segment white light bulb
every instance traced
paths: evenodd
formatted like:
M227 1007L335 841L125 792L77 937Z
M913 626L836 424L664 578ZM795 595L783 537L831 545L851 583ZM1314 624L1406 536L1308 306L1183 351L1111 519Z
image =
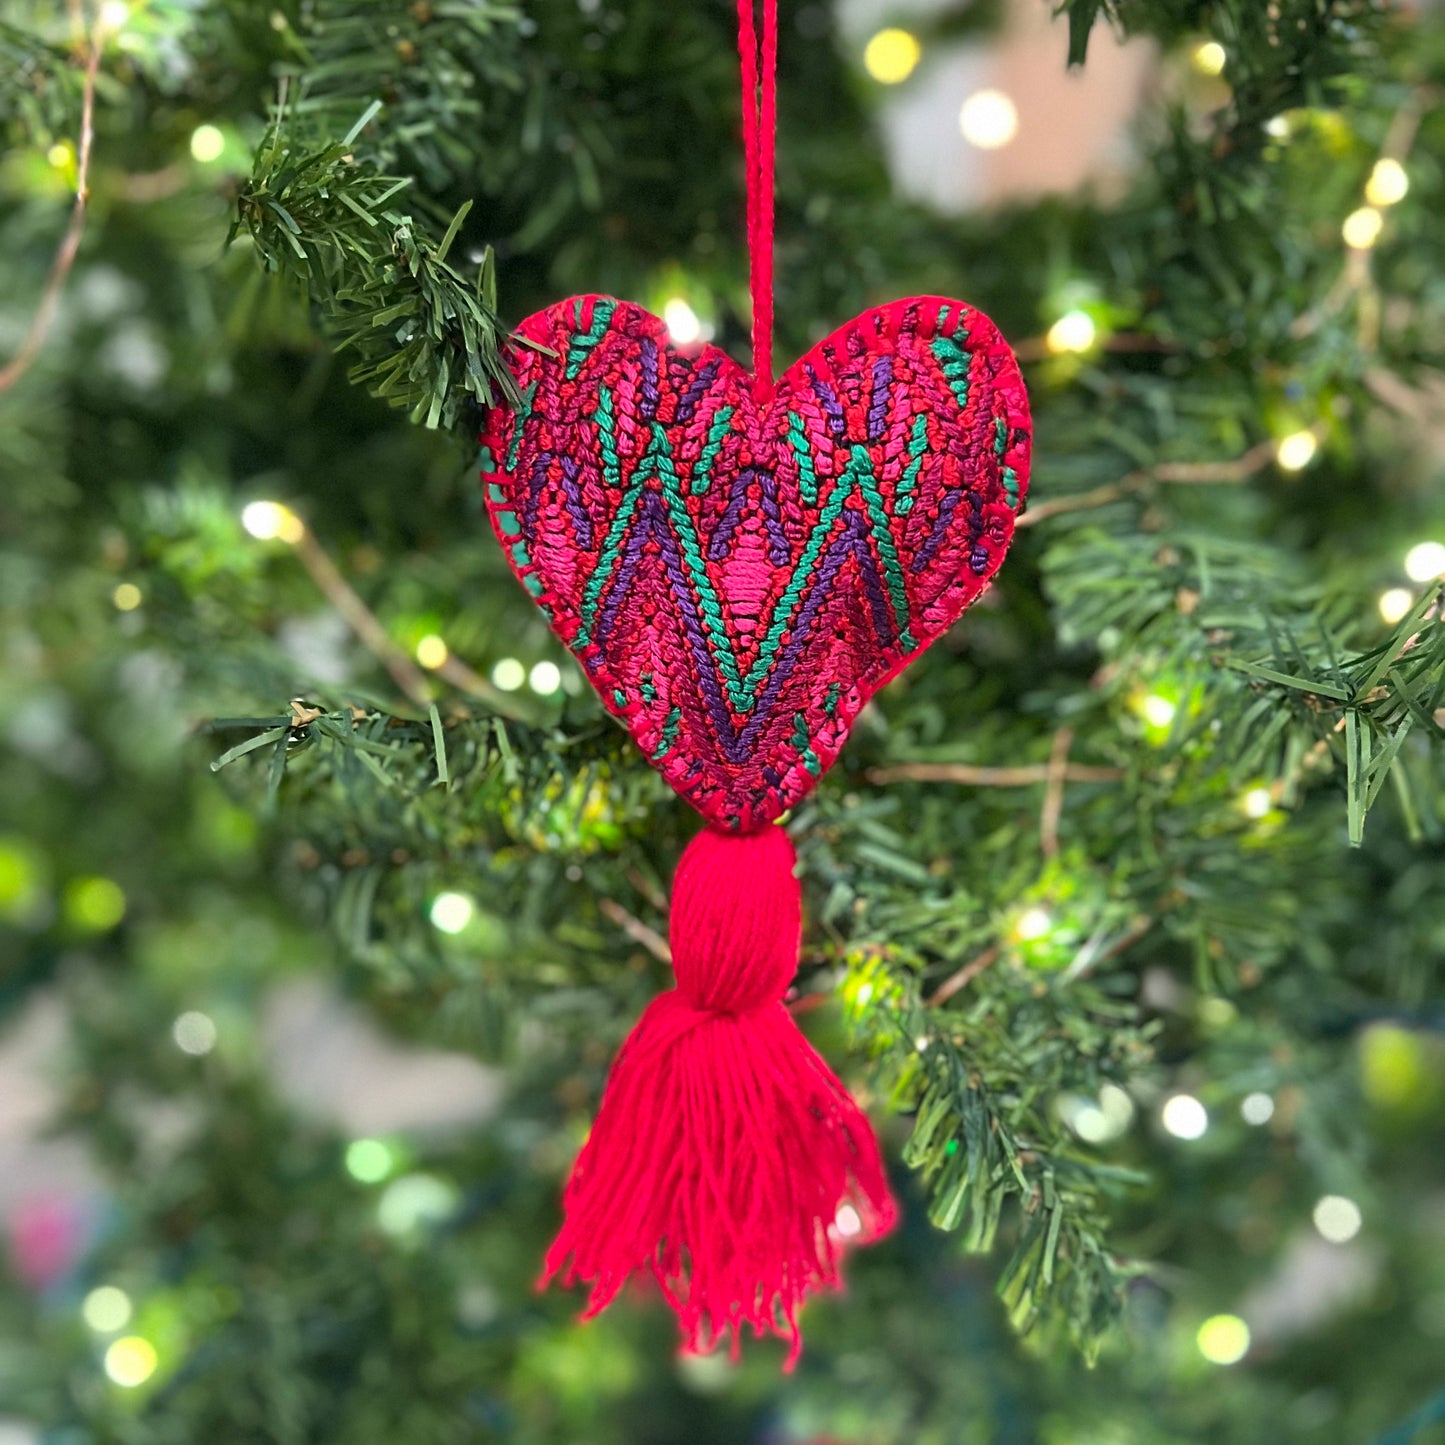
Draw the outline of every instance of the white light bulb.
M1365 188L1365 199L1374 207L1385 207L1398 203L1407 194L1409 187L1409 177L1399 161L1392 158L1383 158L1376 162Z
M1372 248L1378 240L1383 228L1383 216L1379 210L1370 205L1356 210L1347 217L1342 226L1342 236L1348 246L1356 250L1366 250Z
M197 1057L207 1055L214 1047L217 1040L217 1028L212 1019L204 1013L192 1010L182 1014L173 1022L172 1036L176 1046L186 1053Z
M981 149L998 149L1008 144L1016 136L1019 125L1018 111L1014 101L1004 92L994 89L985 89L972 94L962 105L959 117L960 131L969 143Z
M539 695L548 696L556 692L560 687L562 678L560 669L553 662L544 660L534 665L530 672L528 680L531 690Z
M1445 544L1431 540L1417 544L1408 551L1404 560L1404 569L1408 577L1414 582L1426 582L1441 577L1445 572Z
M1311 431L1301 430L1281 438L1276 447L1276 457L1279 465L1284 471L1300 471L1312 461L1318 449L1317 439Z
M1049 350L1057 354L1086 352L1094 343L1096 336L1096 326L1091 317L1084 311L1076 309L1063 314L1050 328L1046 336L1046 344Z
M474 908L472 900L465 895L453 892L442 892L433 901L429 913L430 921L439 931L449 934L459 934L466 928L473 916Z
M1026 910L1019 918L1014 929L1015 936L1022 941L1035 941L1047 935L1053 926L1050 914L1043 907L1035 906Z
M701 339L702 329L700 319L687 301L680 297L673 297L666 302L663 309L663 319L672 341L679 346L691 345Z
M1415 596L1406 588L1391 588L1382 593L1378 600L1378 610L1383 620L1389 625L1395 625L1408 614L1414 604Z
M1239 1113L1246 1124L1252 1124L1257 1128L1262 1124L1268 1124L1274 1117L1274 1101L1268 1094L1256 1092L1252 1094L1246 1094L1239 1107Z
M1208 1115L1204 1106L1197 1098L1187 1094L1176 1094L1166 1101L1161 1112L1161 1120L1166 1131L1178 1138L1186 1140L1195 1140L1203 1136L1208 1127Z
M1362 1225L1362 1214L1357 1204L1349 1198L1336 1195L1325 1195L1317 1203L1313 1212L1313 1221L1318 1232L1326 1241L1337 1244L1348 1242L1358 1234Z
M526 680L527 672L523 664L515 658L503 658L496 663L491 673L491 681L500 691L511 692L520 688Z

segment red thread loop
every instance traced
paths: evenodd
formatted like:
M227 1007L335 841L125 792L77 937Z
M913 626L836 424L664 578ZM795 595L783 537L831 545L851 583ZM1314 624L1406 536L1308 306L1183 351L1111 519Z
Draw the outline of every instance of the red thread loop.
M773 271L776 107L777 0L762 0L762 36L760 48L754 18L754 0L738 0L739 38L742 78L742 103L747 202L747 224L752 312L753 377L755 394L762 403L772 396Z
M624 1045L611 1072L595 1126L577 1160L564 1195L565 1222L545 1261L543 1285L555 1275L592 1284L584 1319L606 1307L636 1270L649 1270L678 1317L685 1349L705 1352L728 1334L736 1356L743 1327L789 1339L788 1369L801 1353L798 1310L809 1291L838 1286L844 1246L871 1242L892 1227L896 1214L872 1128L835 1075L802 1035L781 1000L796 965L800 933L800 904L791 841L775 824L747 836L706 830L690 844L678 866L670 933L679 986L653 1001Z

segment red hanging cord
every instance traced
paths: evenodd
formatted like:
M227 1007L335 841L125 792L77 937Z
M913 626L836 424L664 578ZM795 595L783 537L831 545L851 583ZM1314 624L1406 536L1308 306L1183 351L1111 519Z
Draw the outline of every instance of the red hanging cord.
M759 47L753 0L738 0L739 42L742 75L743 129L747 198L747 224L752 312L753 376L757 397L764 402L771 397L773 385L772 356L773 297L774 169L776 109L777 0L762 0L762 35Z

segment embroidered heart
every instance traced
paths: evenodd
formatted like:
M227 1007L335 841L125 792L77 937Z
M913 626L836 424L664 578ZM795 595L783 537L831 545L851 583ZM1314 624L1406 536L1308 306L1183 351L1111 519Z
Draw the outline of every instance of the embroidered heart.
M512 566L612 711L671 785L714 825L746 832L773 820L803 797L836 757L866 700L951 625L982 592L1003 560L1028 483L1029 405L1016 361L995 325L959 301L915 297L866 312L814 347L779 379L769 401L756 401L748 374L716 347L677 349L660 319L632 304L590 295L559 303L523 321L509 357L523 396L517 408L489 411L482 436L483 478L490 518Z

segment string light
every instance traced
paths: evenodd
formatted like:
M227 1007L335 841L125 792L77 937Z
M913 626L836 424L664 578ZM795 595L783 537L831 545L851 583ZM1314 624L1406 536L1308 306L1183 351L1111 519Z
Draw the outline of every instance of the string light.
M1193 52L1192 61L1195 69L1202 74L1213 77L1221 75L1227 62L1227 53L1224 47L1216 41L1207 41L1198 45Z
M856 1237L862 1230L862 1219L854 1206L848 1203L844 1203L838 1209L835 1217L834 1226L838 1234L844 1238Z
M1013 930L1015 938L1023 942L1035 941L1044 937L1050 932L1053 926L1051 915L1043 907L1035 906L1028 909L1018 918Z
M203 1056L211 1052L217 1041L218 1034L215 1023L209 1016L199 1011L192 1010L181 1014L175 1021L172 1028L172 1038L179 1049L192 1056Z
M503 658L497 662L492 670L491 679L494 686L505 692L515 691L523 685L527 677L526 669L520 661L514 658Z
M1258 1127L1268 1123L1275 1113L1275 1104L1273 1098L1267 1093L1258 1091L1248 1094L1241 1103L1240 1110L1242 1117L1247 1124Z
M1371 206L1383 208L1396 204L1407 194L1409 187L1409 177L1399 161L1392 158L1382 158L1376 162L1365 188L1365 197Z
M1166 729L1170 727L1177 713L1177 703L1158 693L1150 693L1143 696L1139 704L1139 711L1147 725L1156 729Z
M1349 1198L1336 1195L1325 1195L1317 1203L1313 1211L1313 1221L1316 1229L1327 1242L1337 1244L1346 1243L1358 1234L1362 1225L1362 1214L1357 1204Z
M1406 616L1414 604L1414 595L1406 588L1391 588L1382 593L1378 600L1378 610L1384 622L1393 626Z
M378 1221L382 1229L393 1235L405 1235L423 1227L442 1223L453 1214L457 1203L457 1193L454 1186L436 1176L418 1173L394 1180L382 1195L377 1208Z
M132 1317L133 1307L129 1296L121 1289L112 1285L103 1285L92 1290L86 1295L81 1308L82 1317L89 1328L99 1334L111 1334L123 1329Z
M1383 228L1383 217L1381 212L1373 206L1366 206L1353 211L1345 220L1342 226L1342 237L1350 248L1357 250L1368 250L1376 244Z
M1314 458L1318 449L1318 441L1312 431L1300 430L1281 438L1276 447L1276 460L1281 469L1290 472L1302 471Z
M428 634L418 641L415 648L415 658L422 667L432 670L442 667L450 656L449 649L443 638L435 634Z
M380 1140L363 1138L353 1141L348 1147L345 1158L345 1168L352 1178L362 1183L377 1183L384 1179L393 1169L394 1157L390 1148Z
M429 911L430 922L440 931L452 935L462 933L473 917L474 905L471 899L465 895L454 892L443 892L434 898Z
M1092 318L1084 311L1075 309L1064 314L1050 327L1046 337L1046 346L1054 354L1081 353L1088 351L1096 339L1096 327Z
M278 539L290 544L298 543L304 534L304 525L298 516L287 507L275 501L260 500L248 503L241 513L242 527L256 540L269 540Z
M114 32L123 28L130 18L130 7L126 0L104 0L99 11L100 26L107 32Z
M1428 541L1417 544L1408 551L1404 560L1404 571L1412 581L1424 583L1438 578L1445 573L1445 544L1435 541Z
M543 696L550 696L560 688L562 678L561 671L553 662L544 660L534 665L528 676L528 682L532 691Z
M1208 1127L1208 1114L1203 1104L1194 1096L1187 1094L1178 1094L1168 1098L1161 1111L1161 1122L1168 1133L1183 1140L1196 1140L1204 1135Z
M117 610L124 612L132 612L140 606L143 598L140 588L133 583L125 582L116 586L112 594L112 601Z
M223 134L216 126L209 124L202 124L193 131L190 140L190 151L195 160L202 163L209 163L218 159L224 151L225 141Z
M1235 1315L1221 1314L1209 1318L1202 1323L1196 1335L1196 1344L1202 1356L1211 1363L1226 1366L1238 1363L1248 1353L1251 1338L1249 1329L1245 1321Z
M960 129L966 141L978 148L988 150L1000 148L1010 143L1017 134L1019 122L1017 107L1008 95L996 89L986 89L977 92L966 99L961 108L959 118Z
M103 876L75 879L67 888L65 894L65 911L67 919L73 924L88 931L105 932L119 924L125 914L126 900L124 891L112 880Z
M145 1383L153 1375L158 1363L157 1351L150 1342L139 1336L128 1336L115 1341L107 1350L104 1359L104 1367L107 1375L114 1383L124 1388L135 1388Z
M1121 1136L1129 1128L1136 1110L1128 1094L1116 1085L1106 1083L1101 1087L1097 1102L1086 1100L1080 1102L1066 1121L1078 1136L1087 1143L1107 1143Z
M921 59L921 47L916 37L905 29L890 27L879 31L868 41L863 54L864 68L873 79L883 84L897 84L907 79Z
M673 297L666 302L663 309L663 319L673 343L682 346L694 344L702 338L702 324L697 314L687 301L680 297Z
M1246 817L1255 820L1263 819L1273 810L1274 802L1271 790L1263 785L1247 790L1240 799L1240 806Z

